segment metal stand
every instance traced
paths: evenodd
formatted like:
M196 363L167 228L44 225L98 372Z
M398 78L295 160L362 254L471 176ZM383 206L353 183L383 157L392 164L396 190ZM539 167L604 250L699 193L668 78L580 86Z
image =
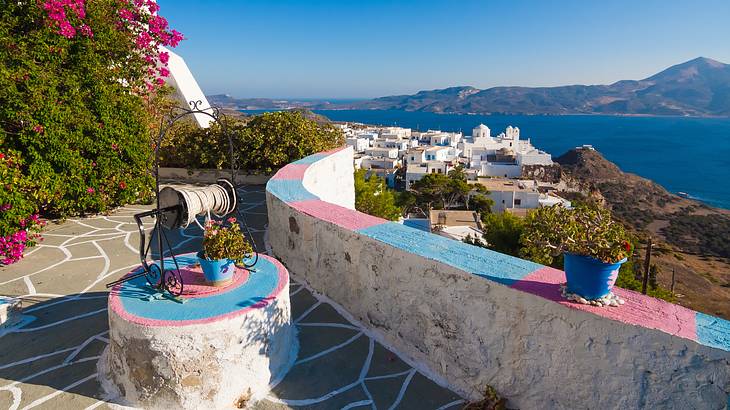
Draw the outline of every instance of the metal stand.
M243 265L247 268L253 267L258 260L258 254L255 242L239 206L239 196L235 194L235 190L239 187L236 183L236 164L234 147L232 138L228 131L225 116L218 107L201 108L202 101L189 101L190 108L182 107L174 107L169 115L163 118L160 127L160 132L154 144L154 167L151 171L155 177L156 208L133 215L140 234L139 255L143 271L106 284L107 289L118 284L144 276L151 287L163 292L167 292L176 297L182 294L184 285L179 266L171 245L164 230L179 228L184 217L187 213L184 202L175 205L162 207L160 199L159 160L159 151L163 138L171 127L179 120L190 115L199 114L207 115L221 127L221 132L227 137L229 144L230 166L230 180L219 180L220 184L228 189L233 190L231 197L236 198L235 205L236 223L242 223L254 250L252 263ZM156 236L157 248L159 252L159 262L148 263L150 251L154 238L147 242L142 219L150 217L156 220L151 235ZM168 252L175 269L167 269L165 265L165 256Z

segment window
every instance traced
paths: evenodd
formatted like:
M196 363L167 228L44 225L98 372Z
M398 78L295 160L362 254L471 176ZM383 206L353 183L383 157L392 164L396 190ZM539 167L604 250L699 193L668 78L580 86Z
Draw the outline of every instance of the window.
M441 169L438 169L438 172L439 174L443 172L442 171Z
M521 199L515 199L514 201L514 205L518 206L521 205Z

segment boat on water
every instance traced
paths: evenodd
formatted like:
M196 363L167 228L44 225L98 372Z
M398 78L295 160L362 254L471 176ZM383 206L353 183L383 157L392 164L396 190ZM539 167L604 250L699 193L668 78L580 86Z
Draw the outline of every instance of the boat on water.
M685 192L680 191L676 193L680 197L689 199L690 197L690 195L689 194Z

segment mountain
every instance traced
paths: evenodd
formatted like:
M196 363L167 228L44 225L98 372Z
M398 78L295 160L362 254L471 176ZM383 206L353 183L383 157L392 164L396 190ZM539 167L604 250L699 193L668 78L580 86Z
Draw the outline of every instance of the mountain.
M227 94L208 95L206 97L211 104L218 106L222 108L241 110L278 110L300 108L317 108L324 109L331 108L331 104L324 100L292 100L280 99L258 98L249 98L239 99Z
M422 111L444 113L510 114L545 114L550 115L573 114L656 115L705 116L730 116L730 65L707 58L700 57L671 67L644 80L624 80L608 85L575 85L552 87L495 87L481 90L470 86L453 87L439 90L421 91L413 95L388 96L344 105L340 104L336 108Z

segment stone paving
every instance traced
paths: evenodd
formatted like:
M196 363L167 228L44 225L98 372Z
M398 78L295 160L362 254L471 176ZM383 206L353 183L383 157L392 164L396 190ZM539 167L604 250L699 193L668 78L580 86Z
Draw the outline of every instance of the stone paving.
M0 268L0 295L23 298L22 325L9 329L0 329L0 409L85 409L119 407L105 402L97 380L97 360L108 342L107 301L106 283L119 277L139 264L137 246L139 238L131 215L151 207L129 206L117 210L109 215L70 220L59 224L49 224L44 234L45 242L29 251L20 263ZM279 381L266 399L255 404L254 408L263 410L292 408L305 409L347 409L356 408L387 409L459 409L464 401L456 394L434 383L370 337L366 331L340 314L335 307L297 282L294 276L290 289L293 319L298 328L300 348L296 363L286 377ZM264 240L267 223L264 186L249 186L242 190L241 211L245 214L258 249L263 252L266 248ZM172 237L176 253L193 251L200 247L200 228L192 226Z

